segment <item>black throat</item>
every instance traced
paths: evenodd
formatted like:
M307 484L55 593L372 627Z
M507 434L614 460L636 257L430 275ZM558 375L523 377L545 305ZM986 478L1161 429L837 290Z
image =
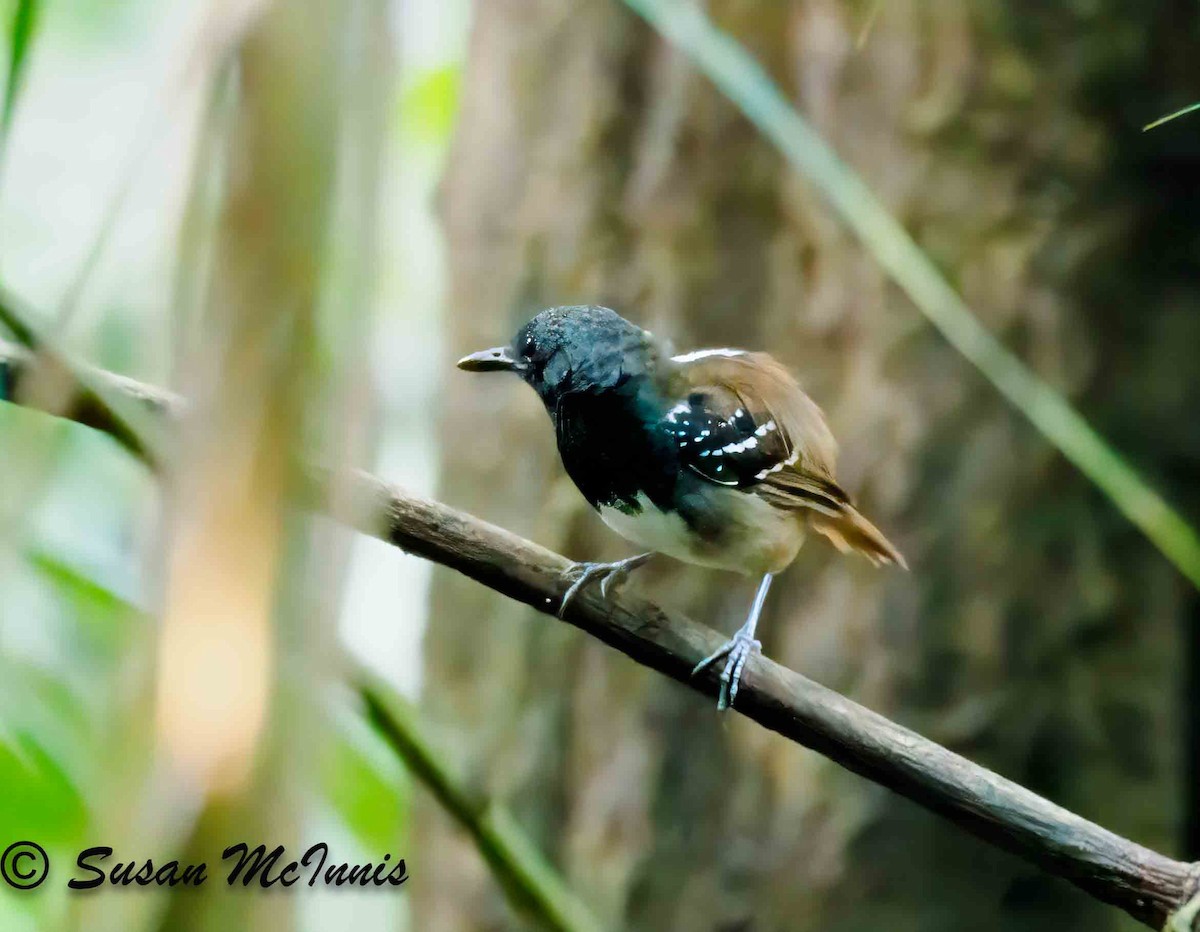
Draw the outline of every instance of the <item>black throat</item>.
M588 501L595 507L612 506L631 514L639 510L639 492L664 511L671 506L678 477L677 449L669 436L657 428L669 404L649 373L642 373L605 388L562 393L549 408L555 426L559 452L567 472Z

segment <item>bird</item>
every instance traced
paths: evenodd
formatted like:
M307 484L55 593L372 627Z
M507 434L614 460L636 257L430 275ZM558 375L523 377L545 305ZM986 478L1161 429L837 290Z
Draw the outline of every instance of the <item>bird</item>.
M783 365L767 353L722 347L675 354L669 344L608 308L590 304L544 309L521 328L510 343L467 355L457 365L468 372L514 372L538 394L550 416L564 470L607 526L648 552L611 563L574 563L569 571L572 583L559 604L560 618L583 587L597 582L605 599L630 573L657 553L707 568L737 572L760 580L748 617L733 637L694 667L693 676L723 660L718 709L732 708L748 657L762 649L755 632L773 579L794 561L810 530L826 537L839 551L859 553L877 566L908 567L900 551L857 510L834 476L837 446L821 410Z

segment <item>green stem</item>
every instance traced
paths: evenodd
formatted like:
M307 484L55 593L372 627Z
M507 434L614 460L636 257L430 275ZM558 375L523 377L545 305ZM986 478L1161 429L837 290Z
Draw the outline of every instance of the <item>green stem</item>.
M411 771L430 790L447 812L471 835L514 905L535 918L544 928L566 932L598 932L603 927L582 902L576 898L505 807L467 791L419 728L416 714L408 702L365 666L347 659L348 679L361 695L371 721Z
M1143 128L1143 132L1149 131L1178 118L1196 111L1200 110L1200 103L1195 103L1168 114L1148 124Z

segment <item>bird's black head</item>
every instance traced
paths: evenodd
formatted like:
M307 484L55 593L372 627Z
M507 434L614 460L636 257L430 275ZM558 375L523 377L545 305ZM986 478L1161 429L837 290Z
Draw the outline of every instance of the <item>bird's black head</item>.
M557 307L542 311L519 331L510 346L498 347L470 355L459 361L459 367L468 371L512 371L518 373L551 408L562 395L575 392L599 392L616 388L632 378L647 375L657 354L653 337L608 308L588 305Z

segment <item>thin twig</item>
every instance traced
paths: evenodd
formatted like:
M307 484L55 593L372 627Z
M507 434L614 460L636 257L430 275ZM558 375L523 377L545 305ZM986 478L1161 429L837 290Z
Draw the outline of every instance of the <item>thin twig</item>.
M7 363L8 376L0 382L13 397L8 399L97 429L109 434L130 452L154 468L160 466L160 439L157 435L157 419L146 421L144 410L149 399L142 392L164 400L169 393L79 363L43 339L38 318L13 294L0 286L0 322L19 343L20 347L2 343L0 363Z
M981 838L1071 882L1097 899L1119 907L1144 923L1158 929L1200 890L1200 865L1176 861L1119 836L766 658L756 656L747 664L738 697L737 712L918 803ZM363 472L337 477L350 485L349 511L336 517L405 551L448 566L497 591L554 617L568 585L568 559L451 507L399 490ZM628 594L608 601L588 589L570 604L565 620L641 663L713 697L719 685L714 671L693 679L690 669L725 639L715 631ZM167 393L106 375L92 377L115 390L128 390L143 403L170 412L179 402ZM18 371L31 357L0 345L0 359ZM104 418L94 413L88 425L104 431ZM324 487L332 477L317 473L317 485Z

